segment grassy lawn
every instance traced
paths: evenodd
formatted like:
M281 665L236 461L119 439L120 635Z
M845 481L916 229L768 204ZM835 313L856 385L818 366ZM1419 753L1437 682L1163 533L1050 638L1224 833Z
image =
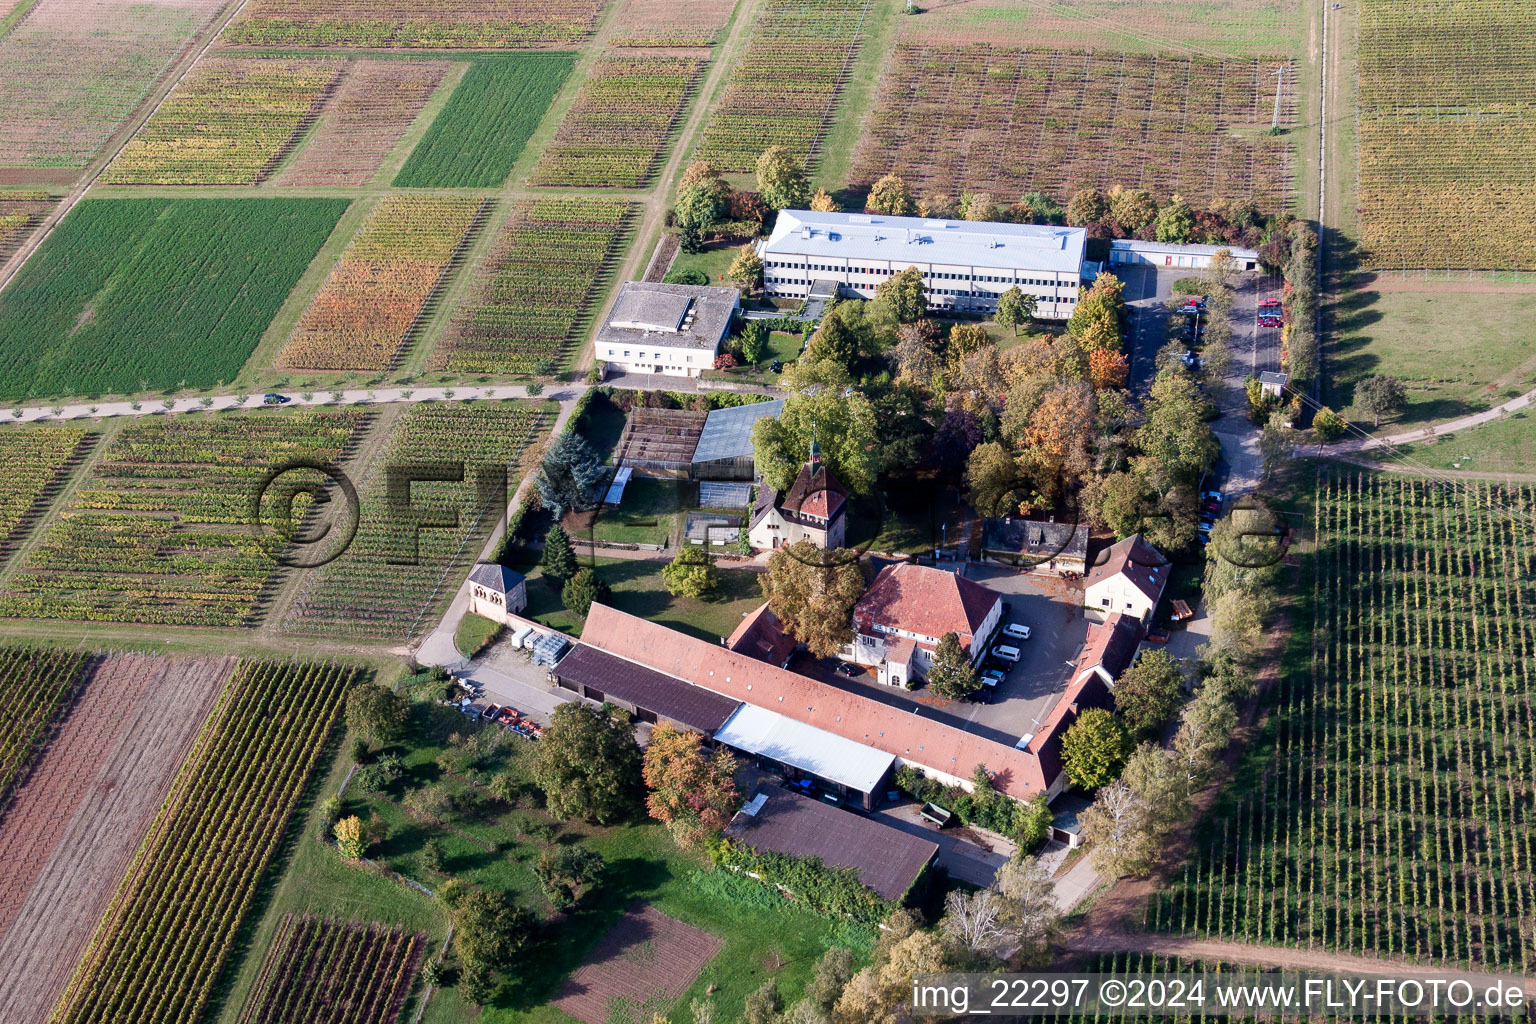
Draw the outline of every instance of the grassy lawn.
M669 273L687 270L697 270L707 275L711 286L729 286L730 282L725 276L741 247L727 244L707 246L699 253L686 253L679 251Z
M683 510L696 506L696 483L682 480L664 480L636 477L626 486L621 505L618 509L604 509L598 515L592 527L592 536L596 541L664 545L679 532Z
M485 617L472 613L466 613L456 631L455 642L460 653L467 657L471 657L490 642L493 637L502 629L501 625Z
M1052 332L1041 330L1037 324L1032 328L1021 328L1016 336L1012 329L1002 327L992 321L985 321L981 325L1001 353L1035 339L1044 340L1048 342L1054 341L1057 335Z
M710 600L675 597L666 591L659 576L664 561L599 558L582 558L582 565L593 567L613 590L612 604L619 609L712 642L733 632L744 614L763 602L757 572L746 569L724 569L721 573L722 582L719 592ZM563 607L559 591L536 567L530 567L527 588L529 606L525 615L554 628L579 636L582 622Z
M1352 404L1354 384L1364 376L1380 373L1402 378L1408 390L1408 406L1393 423L1425 424L1480 411L1529 389L1536 378L1536 359L1531 358L1536 341L1536 293L1501 293L1377 291L1366 287L1344 295L1336 312L1339 339L1328 354L1332 380L1326 405L1345 410ZM1358 411L1353 418L1368 424L1370 419Z
M1400 446L1403 454L1421 464L1438 469L1459 470L1493 474L1502 473L1536 474L1536 412L1521 410L1501 419L1467 430L1441 436L1431 441ZM1387 465L1401 460L1385 457L1382 462Z
M846 542L849 547L873 551L906 554L929 554L942 543L953 545L959 538L960 521L958 507L945 508L942 517L933 504L934 491L925 490L907 495L885 494L878 503L872 499L856 499L851 507ZM947 523L947 531L940 528Z

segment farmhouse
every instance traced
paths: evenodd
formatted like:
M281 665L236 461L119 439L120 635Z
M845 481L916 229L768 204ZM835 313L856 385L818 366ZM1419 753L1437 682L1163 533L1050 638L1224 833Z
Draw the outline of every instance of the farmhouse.
M1241 270L1253 270L1258 268L1258 253L1253 250L1230 246L1165 243L1132 239L1117 239L1110 242L1110 272L1114 271L1114 265L1136 265L1201 269L1209 267L1212 257L1220 250L1228 251Z
M984 519L983 559L1030 570L1037 569L1085 572L1089 531L1086 524L1046 521L1010 517Z
M766 602L743 618L742 622L724 643L727 648L779 667L786 668L798 644L794 638L784 631L782 624Z
M476 565L468 577L470 600L469 611L499 623L510 624L509 615L517 615L525 609L527 604L525 579L523 575L499 564L482 562Z
M819 446L813 437L808 460L801 468L790 488L784 492L765 486L759 488L758 499L749 525L749 545L755 550L768 550L807 539L822 551L843 546L846 530L847 490L822 463Z
M1070 685L1035 734L1025 738L1024 751L1037 758L1044 777L1049 780L1048 796L1053 798L1066 788L1067 782L1062 769L1062 738L1082 710L1094 707L1112 710L1114 705L1112 693L1115 680L1132 663L1140 638L1139 625L1135 619L1112 612L1101 625L1093 627L1087 643L1078 658Z
M819 284L867 300L884 280L912 266L922 271L930 310L993 313L1000 294L1015 286L1036 299L1036 316L1042 319L1067 319L1071 314L1077 298L1087 234L1084 228L786 210L779 213L773 232L756 249L764 263L765 289L770 298L806 299Z
M752 442L752 432L758 421L764 418L780 416L785 400L774 400L712 410L708 413L692 457L692 476L699 480L730 480L749 481L755 479L755 466Z
M857 664L878 666L879 680L886 685L905 686L912 679L926 677L938 644L944 633L955 632L974 666L985 653L985 644L1001 621L1002 596L954 572L910 563L899 563L886 566L853 608L854 642L840 650L839 657Z
M1171 573L1170 563L1139 534L1134 534L1104 551L1086 577L1085 605L1090 612L1101 614L1121 612L1145 622L1155 610Z
M676 728L712 737L740 706L739 702L699 687L692 686L659 672L641 667L583 643L578 645L551 670L550 674L556 685L597 703L612 703L631 713L641 722L669 724Z
M625 282L595 340L596 358L627 372L693 377L712 366L720 342L726 335L740 302L740 292L731 288L640 282Z

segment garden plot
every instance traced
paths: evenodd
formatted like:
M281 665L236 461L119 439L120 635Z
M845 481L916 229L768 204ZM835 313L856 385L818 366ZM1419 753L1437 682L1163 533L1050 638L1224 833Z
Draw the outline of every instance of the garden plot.
M234 44L360 47L494 48L570 45L582 41L591 31L607 0L365 0L252 0L225 33L225 40Z
M679 999L722 946L721 938L660 913L648 905L633 907L617 921L558 992L550 1005L588 1024L605 1024L614 1019L644 1020L664 1012Z
M0 162L7 166L44 167L79 167L87 163L148 93L152 85L190 41L224 5L223 0L42 0L0 40Z
M881 79L876 105L859 148L853 179L864 186L893 171L917 194L983 191L1011 201L1024 192L1041 191L1064 203L1081 187L1145 187L1162 199L1177 192L1199 208L1215 200L1253 199L1263 210L1283 209L1290 195L1291 155L1286 142L1260 133L1270 125L1277 68L1291 67L1286 59L1193 57L1013 48L984 44L944 45L909 42L898 45ZM1288 119L1293 97L1282 110Z

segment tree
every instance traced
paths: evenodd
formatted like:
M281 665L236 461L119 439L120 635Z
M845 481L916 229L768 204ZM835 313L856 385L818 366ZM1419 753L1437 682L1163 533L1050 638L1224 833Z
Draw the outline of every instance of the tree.
M805 998L824 1020L829 1015L838 998L853 976L856 960L852 951L844 947L834 946L825 952L815 966L811 980L806 985L804 991Z
M729 278L741 288L751 292L762 283L764 274L764 264L750 242L741 247L730 266L728 273Z
M1260 453L1263 458L1265 480L1273 475L1274 471L1292 458L1299 437L1298 433L1290 424L1285 413L1277 410L1271 413L1261 432L1258 444Z
M993 882L995 889L1006 902L1007 909L1004 920L1014 944L1027 961L1036 961L1045 953L1058 928L1059 913L1054 882L1049 871L1044 868L1036 858L1018 854L999 868Z
M1078 789L1091 790L1100 788L1115 779L1131 750L1130 740L1124 728L1109 711L1099 708L1088 708L1081 712L1063 736L1062 745L1063 769L1069 781Z
M409 719L409 708L405 699L390 689L377 683L364 683L352 687L347 694L345 717L349 729L358 735L367 738L371 744L375 742L389 742L403 734Z
M960 699L975 691L980 685L977 675L955 632L951 631L945 633L940 639L927 675L928 683L936 695L948 700Z
M940 927L944 932L970 951L993 956L998 955L1005 936L1002 920L1006 908L1005 902L994 888L985 888L969 893L957 890L949 892L946 897Z
M1097 390L1122 387L1127 380L1129 366L1127 358L1124 354L1107 347L1100 346L1091 349L1088 354L1089 374L1090 384Z
M724 217L732 189L714 166L705 161L696 161L686 169L678 187L674 202L677 222L700 231Z
M1019 513L1021 502L1027 498L1029 490L1019 471L1015 458L1002 443L993 442L979 445L973 450L967 463L966 482L973 507L984 516L996 518Z
M1017 337L1019 326L1032 320L1036 309L1036 298L1032 295L1026 296L1018 286L1012 286L999 296L994 319L1000 327L1011 329L1014 337Z
M1148 190L1138 188L1126 189L1116 184L1111 190L1108 196L1109 215L1129 233L1133 234L1154 221L1158 213L1158 206Z
M1115 783L1100 790L1094 802L1082 815L1082 837L1090 845L1093 868L1111 878L1143 873L1150 864L1153 846L1147 808L1124 783Z
M1200 688L1193 699L1185 706L1180 727L1175 736L1173 748L1187 788L1192 792L1202 785L1217 756L1226 748L1237 723L1237 715L1226 695L1215 688L1206 685Z
M575 575L579 568L579 563L567 531L557 523L551 527L546 536L541 562L545 575L562 583Z
M1190 790L1175 751L1152 742L1144 742L1137 747L1128 760L1120 779L1142 803L1147 810L1149 828L1154 835L1161 836L1171 831L1186 819L1190 810Z
M1124 317L1123 282L1113 274L1101 273L1090 287L1081 297L1068 321L1067 332L1079 340L1085 349L1108 348L1119 350L1121 346L1121 326Z
M664 283L706 286L710 284L710 277L702 271L694 268L670 270L663 278Z
M661 570L662 580L668 592L674 595L698 599L713 593L719 584L719 572L712 557L704 546L685 543L679 548L673 560Z
M1019 202L1028 209L1033 222L1040 224L1060 224L1067 213L1055 200L1038 191L1024 193Z
M863 969L852 978L835 1005L834 1020L838 1024L897 1024L911 1019L910 1008L912 978L918 974L940 973L950 968L951 962L943 944L932 932L917 930L909 933L889 946L887 955L879 962Z
M1162 649L1148 649L1141 654L1136 663L1123 672L1114 689L1114 699L1116 710L1134 740L1154 737L1177 709L1183 690L1185 679L1179 660Z
M756 176L759 194L768 207L775 211L786 209L800 209L806 206L810 192L802 166L783 145L774 145L763 151L756 161Z
M1155 223L1157 242L1183 244L1188 242L1195 225L1195 217L1190 207L1179 194L1175 193L1167 204L1158 212Z
M743 329L740 340L741 351L743 362L749 365L756 365L762 361L767 352L769 337L769 331L758 321L749 321Z
M996 205L991 195L985 192L979 192L962 197L962 213L965 220L975 222L991 221L995 219Z
M1109 213L1108 199L1101 190L1096 188L1086 188L1078 191L1070 199L1066 213L1067 224L1074 226L1086 226L1103 220Z
M909 267L885 279L876 287L876 298L887 303L899 323L906 324L914 322L925 315L928 306L922 272L915 267Z
M838 548L823 553L807 539L777 548L770 557L766 571L759 579L770 609L790 635L806 644L816 657L830 657L853 639L851 612L854 605L863 594L865 583L854 552Z
M788 397L779 416L758 419L752 435L755 463L767 486L786 491L808 459L812 437L817 441L823 463L834 478L855 494L871 494L881 467L881 429L874 403L862 393L847 394L835 387L820 387L814 392Z
M469 889L460 898L454 916L454 948L466 966L472 965L487 971L510 969L515 965L518 956L529 944L537 921L527 909L515 904L507 893L499 890Z
M1059 497L1055 490L1056 481L1075 481L1085 479L1092 468L1090 446L1095 436L1095 407L1091 386L1080 380L1060 380L1049 386L1031 415L1024 433L1025 449L1023 459L1040 480L1042 488L1055 497Z
M1401 381L1391 376L1377 374L1365 377L1356 383L1354 393L1354 405L1373 417L1374 425L1378 428L1383 416L1402 409L1406 402L1405 388Z
M1038 794L1035 798L1025 801L1015 812L1015 829L1012 837L1021 851L1028 852L1043 846L1050 834L1053 821L1053 813L1044 794Z
M608 585L592 568L584 568L571 577L562 587L562 600L566 608L581 618L586 618L593 603L606 603L612 593Z
M707 756L701 748L699 735L663 724L653 730L644 754L642 775L649 792L645 801L651 817L664 823L680 846L697 848L711 835L717 835L729 822L740 800L734 780L737 763L723 746Z
M541 888L556 910L564 910L574 905L602 875L607 866L603 857L595 851L579 846L561 846L542 850L534 865L534 874L539 879Z
M579 818L605 825L624 817L635 806L641 774L641 754L628 722L578 701L562 703L555 709L537 747L533 773L535 783L544 791L550 813L560 819Z
M818 188L812 196L809 205L811 210L819 212L837 212L841 211L841 206L833 196L824 189Z
M822 320L806 345L804 358L811 362L830 361L850 370L859 354L859 340L853 329L848 326L842 312L844 305L839 305L831 310Z
M915 212L915 205L906 183L899 177L894 174L887 174L873 184L866 202L866 212L886 214L896 216L909 216Z
M962 472L971 453L983 440L984 430L980 419L976 414L964 409L949 409L930 442L930 448L927 462L953 474Z
M763 985L747 996L744 1002L742 1018L744 1024L774 1024L783 1006L776 981L769 979Z
M583 436L574 430L567 430L556 437L547 448L535 484L543 504L558 521L569 511L585 511L591 507L607 474L600 458Z
M1279 571L1284 529L1279 517L1265 505L1257 501L1245 500L1213 525L1208 549L1204 584L1205 598L1212 602L1232 591L1258 595L1269 591Z
M1344 434L1348 428L1348 421L1330 408L1325 406L1318 409L1314 415L1312 425L1319 439L1325 443L1335 441Z
M363 835L363 823L358 816L352 815L336 822L333 831L341 855L348 860L357 860L363 857L365 850Z
M1220 455L1220 444L1204 418L1206 403L1198 384L1186 374L1178 371L1158 373L1151 387L1143 424L1134 437L1142 452L1157 462L1164 472L1173 477L1195 476L1212 466Z
M1218 248L1205 269L1205 279L1211 290L1216 296L1230 297L1236 277L1240 270L1240 266L1228 248Z

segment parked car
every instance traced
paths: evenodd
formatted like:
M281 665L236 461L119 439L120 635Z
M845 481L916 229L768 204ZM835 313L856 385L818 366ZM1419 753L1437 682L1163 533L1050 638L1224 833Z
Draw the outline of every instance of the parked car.
M1188 368L1192 370L1198 370L1200 361L1197 355L1192 351L1187 350L1182 359L1183 364Z
M1015 623L1009 623L1003 627L1002 631L1003 635L1017 640L1026 641L1030 639L1031 635L1031 629L1026 625Z
M1209 501L1214 501L1220 504L1224 499L1222 493L1215 490L1206 490L1201 493L1201 499Z
M263 405L272 406L286 404L292 401L291 397L276 393L266 393L263 398Z
M1213 525L1217 517L1216 513L1209 510L1202 510L1199 517L1200 523L1208 527Z
M1202 512L1208 512L1214 515L1219 515L1221 508L1220 503L1212 501L1207 501L1202 504L1201 509Z
M1277 297L1264 298L1259 303L1259 309L1278 309L1281 305L1281 300Z
M1282 326L1283 320L1279 315L1260 315L1258 318L1258 324L1263 327L1276 328Z
M1197 529L1199 534L1204 537L1208 537L1213 525L1212 523L1201 521L1198 525Z
M861 670L855 666L844 662L837 666L835 671L840 674L850 678L854 678L862 674Z
M1005 673L998 669L987 669L980 674L979 678L984 687L994 687L1003 682L1006 678Z
M781 360L775 358L770 365L771 372L776 373L781 373L783 368L783 364Z
M1018 648L1006 645L997 645L992 648L991 652L992 656L1002 661L1010 663L1017 663L1021 657L1021 652Z

